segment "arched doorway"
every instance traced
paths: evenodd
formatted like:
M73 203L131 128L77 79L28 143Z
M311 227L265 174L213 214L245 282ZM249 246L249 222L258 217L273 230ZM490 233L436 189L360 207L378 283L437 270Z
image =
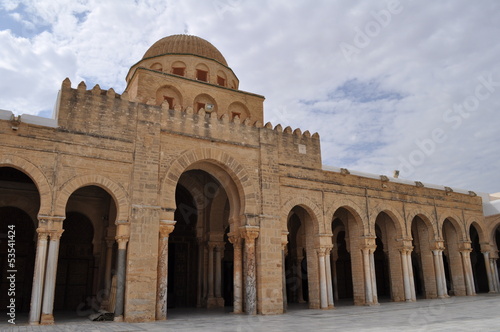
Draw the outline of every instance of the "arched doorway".
M0 298L1 312L5 311L10 299L8 295L9 283L7 272L10 268L8 259L9 239L13 239L15 244L16 291L15 295L16 305L16 313L29 312L30 306L36 248L36 228L38 224L37 215L40 208L40 197L36 185L28 175L12 167L0 167L0 277L0 290L1 294ZM15 230L15 238L9 238L9 230Z
M363 271L359 270L354 271L358 273L353 273L353 269L362 268L363 265L361 252L359 249L362 232L359 226L359 217L346 207L341 207L335 211L331 225L333 237L333 248L331 256L332 280L334 298L336 305L349 304L363 304L365 301L364 287L354 287L354 285L363 285L364 281L363 276Z
M397 239L401 237L396 229L396 225L392 218L385 212L380 212L375 221L376 249L374 253L375 269L377 289L378 298L380 302L384 301L404 301L404 296L403 281L401 261L401 255L398 250L398 244Z
M454 295L461 296L466 295L463 265L459 250L459 237L458 226L454 219L448 218L443 222L442 232L444 241L443 259L448 295Z
M302 227L302 223L298 215L293 212L288 219L288 232L287 255L285 261L287 300L288 303L306 303L308 300L307 267L307 261L305 256L304 239L304 228Z
M319 308L320 304L318 264L318 259L315 250L314 235L311 215L303 206L295 206L290 211L287 218L288 232L288 255L286 259L286 273L287 299L288 303L308 303L310 308Z
M66 207L66 217L63 223L63 232L60 241L54 303L54 313L65 311L70 315L87 316L100 310L107 304L107 289L111 282L111 273L114 262L111 258L107 259L108 255L116 256L116 246L113 246L115 233L116 207L115 201L107 191L97 186L92 185L78 188L69 198ZM114 311L114 307L105 307L110 311ZM106 267L110 262L112 266Z
M489 288L486 270L485 260L481 248L478 230L473 223L470 227L469 232L471 243L472 252L470 253L470 257L474 279L475 289L477 293L485 293L489 292Z
M412 243L414 248L412 252L412 263L416 296L423 298L433 298L437 297L436 279L431 277L434 275L434 264L431 247L431 244L434 237L432 227L428 219L422 216L415 216L412 221L411 225Z
M176 222L174 230L169 237L169 251L168 290L167 303L170 308L202 307L207 308L220 308L233 305L233 247L229 241L231 206L227 191L218 179L209 172L201 169L201 164L199 169L190 169L181 175L176 188L176 209L174 215Z

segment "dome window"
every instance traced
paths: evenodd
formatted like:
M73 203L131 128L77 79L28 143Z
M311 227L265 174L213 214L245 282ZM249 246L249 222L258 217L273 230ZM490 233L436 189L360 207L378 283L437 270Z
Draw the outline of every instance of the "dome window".
M201 81L208 82L208 71L197 69L196 72L196 79Z
M221 86L226 86L226 82L225 78L221 77L222 76L217 76L217 84Z
M185 68L181 67L174 67L173 69L172 67L172 72L174 75L185 76Z
M155 63L150 67L152 70L159 71L161 72L162 70L162 65L159 63Z

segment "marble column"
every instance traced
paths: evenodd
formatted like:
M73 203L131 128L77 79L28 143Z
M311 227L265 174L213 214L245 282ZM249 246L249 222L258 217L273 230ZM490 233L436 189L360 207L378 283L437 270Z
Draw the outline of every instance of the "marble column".
M331 247L327 247L325 254L326 277L327 289L328 308L333 310L334 306L334 301L332 284L332 280L331 259L331 253L332 249Z
M242 278L243 274L242 267L242 240L239 234L231 233L228 238L231 243L232 243L234 252L233 253L233 313L239 314L243 312L243 291Z
M438 245L437 249L432 250L433 256L434 265L438 298L445 298L447 293L447 288L445 276L444 272L443 255L442 256L443 248Z
M371 277L370 256L370 249L367 247L362 249L363 257L364 280L365 286L365 301L366 305L370 305L374 303L373 297L372 282Z
M403 248L399 251L401 252L401 256L403 273L403 278L404 290L405 298L406 302L411 302L410 278L408 268L408 262L407 258L408 256L407 254L408 250L407 248Z
M459 250L462 256L462 260L464 269L464 273L466 286L466 291L468 296L471 296L476 295L473 276L471 263L470 256L471 249L470 248L466 248L466 249Z
M156 320L167 320L167 305L168 283L168 248L169 236L174 230L176 221L160 220L159 234L158 251L157 280L156 312L155 316Z
M412 255L411 257L412 250L410 250L407 254L407 259L409 276L410 284L411 295L411 299L412 301L416 301L416 291L415 287L414 276L412 260Z
M496 262L497 258L491 258L490 256L490 268L492 272L493 277L493 281L494 287L495 292L499 293L500 291L500 282L498 272L497 264Z
M320 308L323 309L327 309L328 307L327 289L326 272L325 258L326 248L318 248L317 251L319 262L319 271L320 293Z
M489 291L489 293L495 293L493 278L493 272L492 274L491 264L489 264L490 260L489 255L490 254L489 251L484 251L482 252L483 254L485 263L485 267L487 276Z
M337 267L336 263L338 258L338 254L336 249L333 249L332 252L331 257L332 277L333 289L333 293L334 301L338 301L339 300L338 291L337 269Z
M118 244L117 260L116 269L116 279L117 283L116 294L115 310L114 315L114 321L119 322L123 321L124 305L125 282L126 258L127 244L129 237L125 235L120 235L115 237Z
M47 252L47 243L49 234L46 230L39 228L37 230L38 236L35 261L33 281L29 318L30 325L38 325L40 321L41 312L42 298L44 283L45 268Z
M378 305L378 297L376 279L376 275L374 257L374 253L376 249L375 245L369 249L370 270L371 276L372 289L373 303L374 305Z
M245 310L248 315L257 315L256 280L256 248L255 241L259 234L259 227L255 226L241 226L240 231L245 240L245 260L244 264L245 284Z
M41 321L41 325L49 325L54 324L53 309L55 290L57 271L58 258L60 238L64 230L62 229L50 231L50 239L49 244L44 286L43 295L43 299Z

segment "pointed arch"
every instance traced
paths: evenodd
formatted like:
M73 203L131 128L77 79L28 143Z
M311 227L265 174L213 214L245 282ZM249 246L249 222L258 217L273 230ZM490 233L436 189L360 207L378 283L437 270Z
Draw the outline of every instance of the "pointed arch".
M282 231L287 231L287 223L290 211L296 206L302 207L311 216L312 220L314 234L325 233L325 228L322 221L322 211L317 204L308 198L304 196L298 196L290 199L283 204L281 216L282 216Z
M55 216L65 216L66 205L69 198L73 193L73 192L82 187L94 185L100 187L110 194L115 201L117 212L117 221L128 221L129 209L129 199L126 190L118 184L103 176L95 174L90 175L76 176L67 181L62 185L56 198L54 212Z
M198 148L186 152L173 161L161 183L160 194L160 202L163 212L161 219L173 220L173 212L176 208L175 197L175 192L176 186L182 174L187 170L198 168L207 171L218 180L225 189L229 197L231 203L239 205L239 209L231 209L233 213L239 215L231 215L231 217L238 217L242 214L253 216L257 215L256 189L250 175L245 168L237 160L227 153L221 150L212 148Z
M50 215L53 203L53 192L48 180L44 173L36 166L32 163L25 159L17 156L9 155L4 155L0 157L0 167L11 167L16 169L24 173L30 177L33 181L37 188L40 196L40 208L38 214L41 215Z

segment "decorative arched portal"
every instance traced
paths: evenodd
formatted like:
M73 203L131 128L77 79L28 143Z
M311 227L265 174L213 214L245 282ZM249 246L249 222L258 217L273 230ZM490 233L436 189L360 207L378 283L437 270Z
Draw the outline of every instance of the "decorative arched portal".
M364 287L353 287L354 284L358 285L363 285L364 281L363 276L363 271L360 270L353 274L353 266L355 269L363 266L363 259L361 251L359 249L361 245L360 241L362 234L362 230L358 221L359 217L357 216L347 208L341 207L335 211L331 225L333 237L333 249L331 255L332 279L334 298L337 304L346 303L363 304L365 301Z
M114 303L109 303L108 295L111 290L111 283L113 263L112 255L116 256L116 245L114 245L115 223L117 211L115 201L108 192L97 186L92 185L79 188L70 195L66 207L66 217L62 225L63 231L60 241L54 302L54 311L66 311L75 313L79 316L87 316L103 308L114 312Z
M459 243L459 227L455 220L451 218L448 218L443 222L442 231L444 242L443 260L446 282L447 295L451 295L462 296L466 294L464 275L464 269L460 252Z
M288 235L288 255L285 261L285 271L287 291L287 299L289 303L297 303L304 302L308 303L310 308L319 308L320 304L320 279L318 263L318 257L316 250L313 219L310 213L304 207L296 205L292 208L287 217Z
M477 293L485 293L489 292L488 280L485 262L484 256L481 250L480 238L479 233L477 227L473 224L471 224L469 230L469 234L471 242L471 250L470 257L473 275L475 289Z
M411 255L416 296L424 298L437 298L437 293L436 279L434 276L434 263L431 245L434 238L432 226L426 217L417 215L412 219L411 226L412 244L414 248Z
M167 303L169 308L194 307L216 308L233 305L233 261L233 247L229 241L229 231L237 231L239 222L236 218L229 218L233 214L238 212L231 211L234 205L240 206L236 203L231 204L229 196L232 195L233 202L238 201L237 194L231 191L235 186L225 186L201 164L191 167L181 175L176 188L176 209L174 213L175 225L173 232L169 235L168 278L168 286ZM229 187L230 193L225 190Z
M402 271L401 256L398 250L400 246L397 241L401 236L397 229L396 223L386 212L380 212L377 217L375 223L376 245L376 249L374 253L376 281L378 298L379 300L383 299L395 301L400 301L404 300L403 278Z
M13 230L15 235L15 254L16 284L16 312L27 312L30 308L30 302L33 279L36 244L36 228L38 224L37 215L40 208L40 196L36 185L28 175L12 167L0 167L0 262L1 272L0 288L3 294L0 298L1 310L4 311L11 297L6 296L9 282L7 278L7 271L13 269L8 266L8 240L12 239L9 235L9 230Z

